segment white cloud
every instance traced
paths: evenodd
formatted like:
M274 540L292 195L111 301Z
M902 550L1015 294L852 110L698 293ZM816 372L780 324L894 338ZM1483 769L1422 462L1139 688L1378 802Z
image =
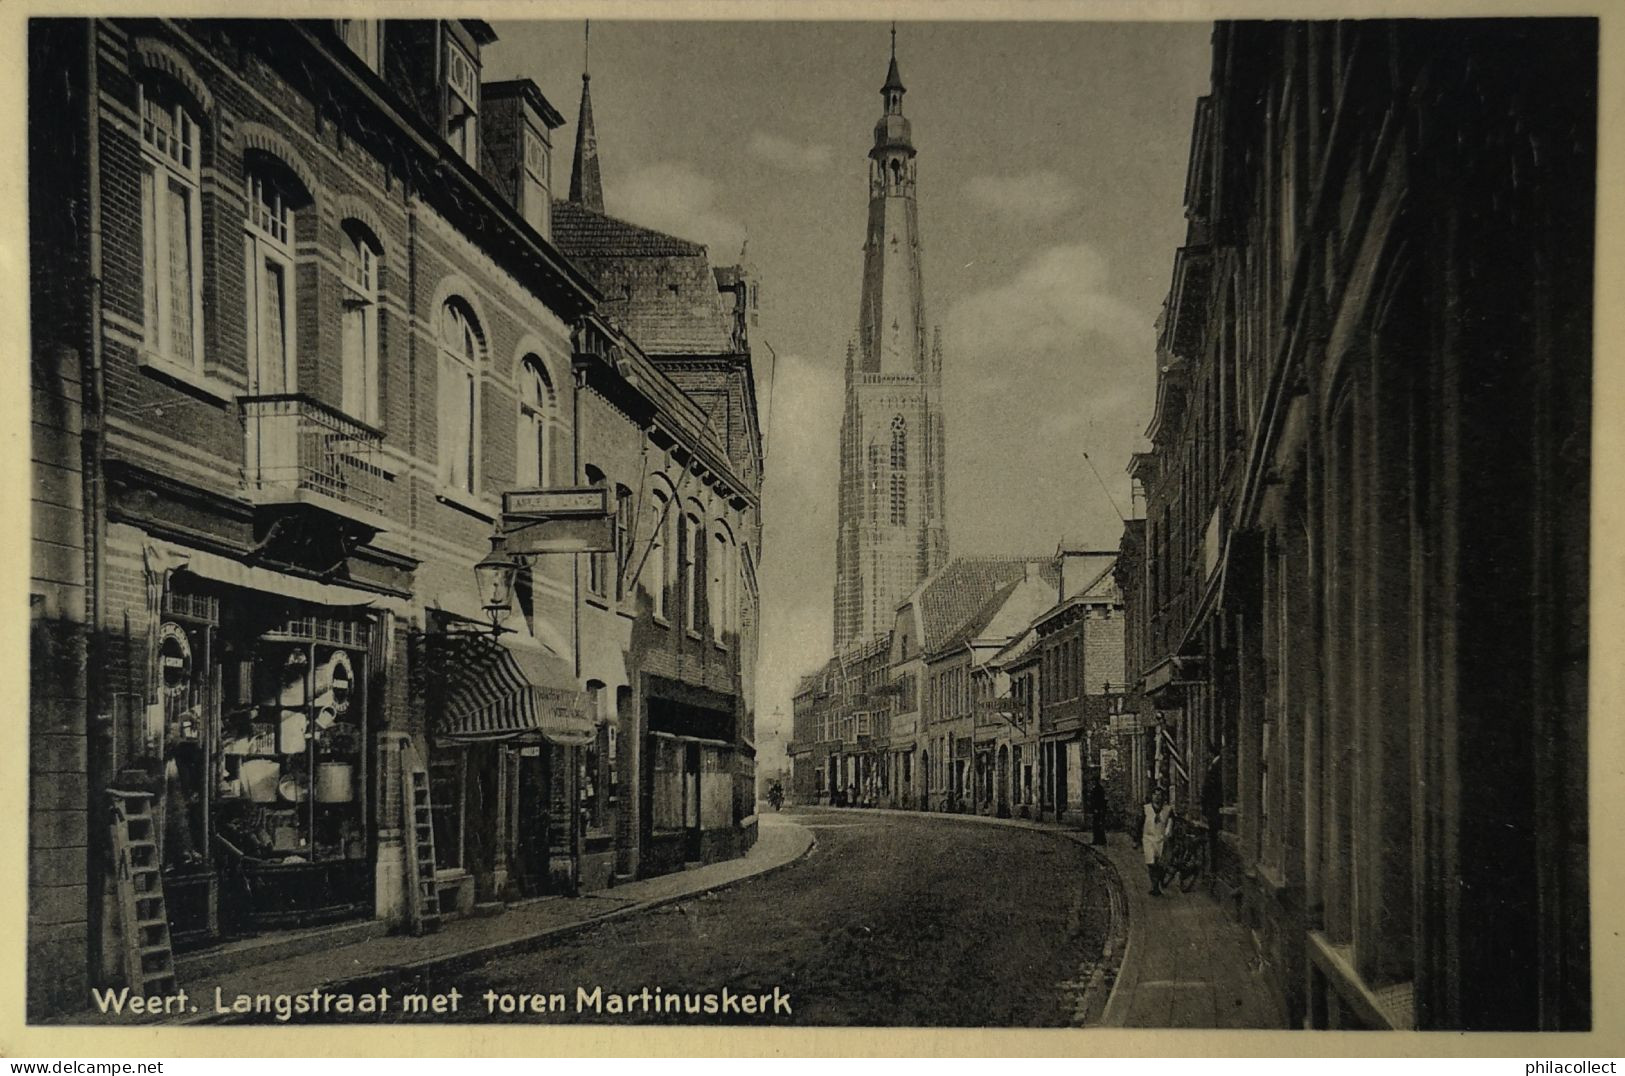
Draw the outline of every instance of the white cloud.
M1044 247L1010 280L971 294L950 309L948 323L958 350L971 353L995 352L1020 359L1019 354L1071 349L1087 336L1103 336L1123 350L1143 350L1149 364L1153 339L1151 318L1110 291L1110 270L1103 256L1087 243Z
M1061 216L1077 202L1078 190L1072 182L1054 171L1039 171L1013 176L977 176L967 181L966 193L975 203L995 213L1021 222L1034 223L1049 221Z
M707 244L714 261L726 262L737 254L745 238L745 227L720 203L721 185L683 162L658 162L636 167L610 186L606 200L608 210L613 216L686 239Z
M831 147L826 144L802 144L781 136L759 131L753 134L748 146L749 153L754 156L786 171L801 172L820 172L830 164L833 155Z
M1121 527L1116 514L1129 508L1125 466L1149 418L1154 377L1154 312L1134 307L1114 293L1111 266L1092 245L1079 243L1037 249L1015 275L971 294L949 308L944 345L945 404L947 416L950 529L957 550L1050 548L1062 533L1089 542L1115 543Z

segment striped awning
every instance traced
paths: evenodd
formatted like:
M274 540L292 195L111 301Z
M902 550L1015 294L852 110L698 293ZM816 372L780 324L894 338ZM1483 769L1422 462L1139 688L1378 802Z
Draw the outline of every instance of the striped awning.
M513 739L543 739L562 746L581 746L596 737L596 722L588 695L574 688L574 675L568 664L545 649L506 645L488 636L461 636L452 641L440 664L444 675L442 714L436 737L443 742L486 742Z

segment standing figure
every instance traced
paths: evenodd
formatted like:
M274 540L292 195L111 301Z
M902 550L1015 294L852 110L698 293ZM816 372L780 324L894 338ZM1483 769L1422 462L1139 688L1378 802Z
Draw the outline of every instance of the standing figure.
M1154 790L1150 802L1144 805L1144 815L1142 821L1141 845L1151 884L1150 895L1161 895L1161 884L1163 875L1162 850L1169 831L1172 815L1172 806L1167 804L1164 791L1160 787Z
M1106 829L1107 799L1102 783L1097 780L1091 791L1088 805L1093 831L1093 844L1098 845L1106 845Z

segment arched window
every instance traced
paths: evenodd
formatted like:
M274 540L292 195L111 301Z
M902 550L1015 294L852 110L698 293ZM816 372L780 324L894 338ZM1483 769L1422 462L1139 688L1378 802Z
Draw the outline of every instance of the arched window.
M155 356L191 370L202 368L202 347L200 163L199 125L176 87L165 83L145 82L138 86L142 152L142 182L143 296L146 345Z
M729 535L719 528L713 535L712 558L709 568L709 582L708 601L713 639L719 643L723 642L725 631L733 630L732 587L730 582L733 560Z
M668 576L667 561L674 544L667 539L674 519L669 496L665 490L657 488L652 491L649 547L645 554L640 580L644 588L651 596L652 612L655 617L663 620L667 617L666 590Z
M344 239L341 251L344 287L342 299L342 411L367 423L378 426L380 419L378 329L378 268L381 246L368 229L357 221L349 220L344 223Z
M636 506L631 488L618 484L615 488L614 526L613 583L614 596L617 601L624 601L627 576L632 549L635 544L634 517Z
M891 446L890 453L891 467L895 470L901 470L907 467L906 421L900 415L894 417L891 424Z
M697 514L687 512L682 521L680 554L684 609L684 626L691 633L699 633L699 584L698 563L704 540L703 526Z
M541 487L547 484L549 477L549 455L547 445L553 393L544 367L537 355L531 354L522 359L520 371L516 474L516 484L521 487Z
M471 311L462 300L453 297L445 302L440 311L437 332L439 347L438 439L440 481L451 489L473 494L477 488L478 376L481 354L480 337Z
M247 209L245 223L246 281L251 390L262 395L297 391L297 326L294 272L294 208L308 201L308 195L298 189L290 178L268 164L252 167L247 178Z

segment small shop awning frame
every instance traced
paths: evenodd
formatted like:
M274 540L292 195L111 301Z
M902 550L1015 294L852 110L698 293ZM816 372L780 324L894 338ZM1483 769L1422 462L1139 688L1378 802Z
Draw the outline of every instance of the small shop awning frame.
M432 636L431 652L437 676L439 720L434 722L434 738L441 743L470 743L543 740L560 746L577 747L592 742L598 731L590 696L576 688L567 663L542 647L511 645L483 633L455 632Z

